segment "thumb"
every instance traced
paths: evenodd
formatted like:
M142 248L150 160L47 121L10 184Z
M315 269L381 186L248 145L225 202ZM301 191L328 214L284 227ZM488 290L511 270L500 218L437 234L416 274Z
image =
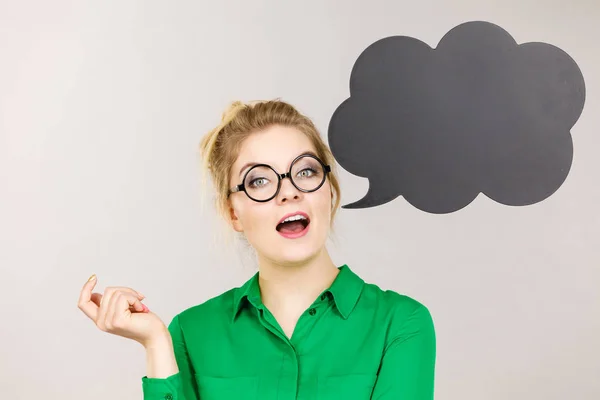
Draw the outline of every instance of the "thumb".
M78 304L78 307L90 318L94 321L96 321L98 310L98 305L92 302L92 291L95 286L97 282L96 275L92 275L84 285L80 293Z

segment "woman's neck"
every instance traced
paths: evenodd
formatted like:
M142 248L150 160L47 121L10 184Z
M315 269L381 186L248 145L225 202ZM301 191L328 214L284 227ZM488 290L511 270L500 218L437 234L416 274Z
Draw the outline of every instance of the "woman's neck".
M302 312L315 300L317 296L331 285L339 271L325 248L319 254L303 263L294 265L283 265L264 260L259 260L259 282L262 300L266 307L272 311L276 310L293 313Z

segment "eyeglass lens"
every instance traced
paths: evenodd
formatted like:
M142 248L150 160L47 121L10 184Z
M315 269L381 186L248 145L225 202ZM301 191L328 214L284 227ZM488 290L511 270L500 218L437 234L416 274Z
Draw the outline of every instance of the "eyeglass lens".
M271 198L277 192L278 184L278 176L272 169L264 166L256 166L249 171L244 182L245 189L249 197L258 200L265 200ZM294 184L300 189L306 191L312 191L321 185L325 177L323 166L314 157L305 156L296 160L292 166L291 171L291 178Z

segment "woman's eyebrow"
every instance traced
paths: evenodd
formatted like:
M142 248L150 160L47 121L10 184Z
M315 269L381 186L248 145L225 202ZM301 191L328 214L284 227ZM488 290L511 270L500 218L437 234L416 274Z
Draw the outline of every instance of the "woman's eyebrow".
M239 173L240 178L241 176L245 169L246 169L252 166L259 164L260 163L254 162L248 162L242 166Z
M311 155L318 158L320 157L314 152L310 150L303 152L302 155Z
M258 164L262 164L263 163L253 162L248 162L243 165L240 170L239 175L241 178L242 173L248 168ZM314 152L310 150L308 150L299 154L298 156L303 155L310 155L318 158L318 155Z

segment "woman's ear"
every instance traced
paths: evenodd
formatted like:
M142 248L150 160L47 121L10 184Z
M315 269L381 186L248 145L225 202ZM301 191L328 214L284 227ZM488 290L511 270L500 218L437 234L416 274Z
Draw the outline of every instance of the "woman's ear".
M330 185L330 189L331 205L333 209L335 202L335 197L333 188L331 184Z
M230 201L228 201L229 218L231 222L232 226L233 229L237 232L243 232L243 228L242 224L235 211Z

